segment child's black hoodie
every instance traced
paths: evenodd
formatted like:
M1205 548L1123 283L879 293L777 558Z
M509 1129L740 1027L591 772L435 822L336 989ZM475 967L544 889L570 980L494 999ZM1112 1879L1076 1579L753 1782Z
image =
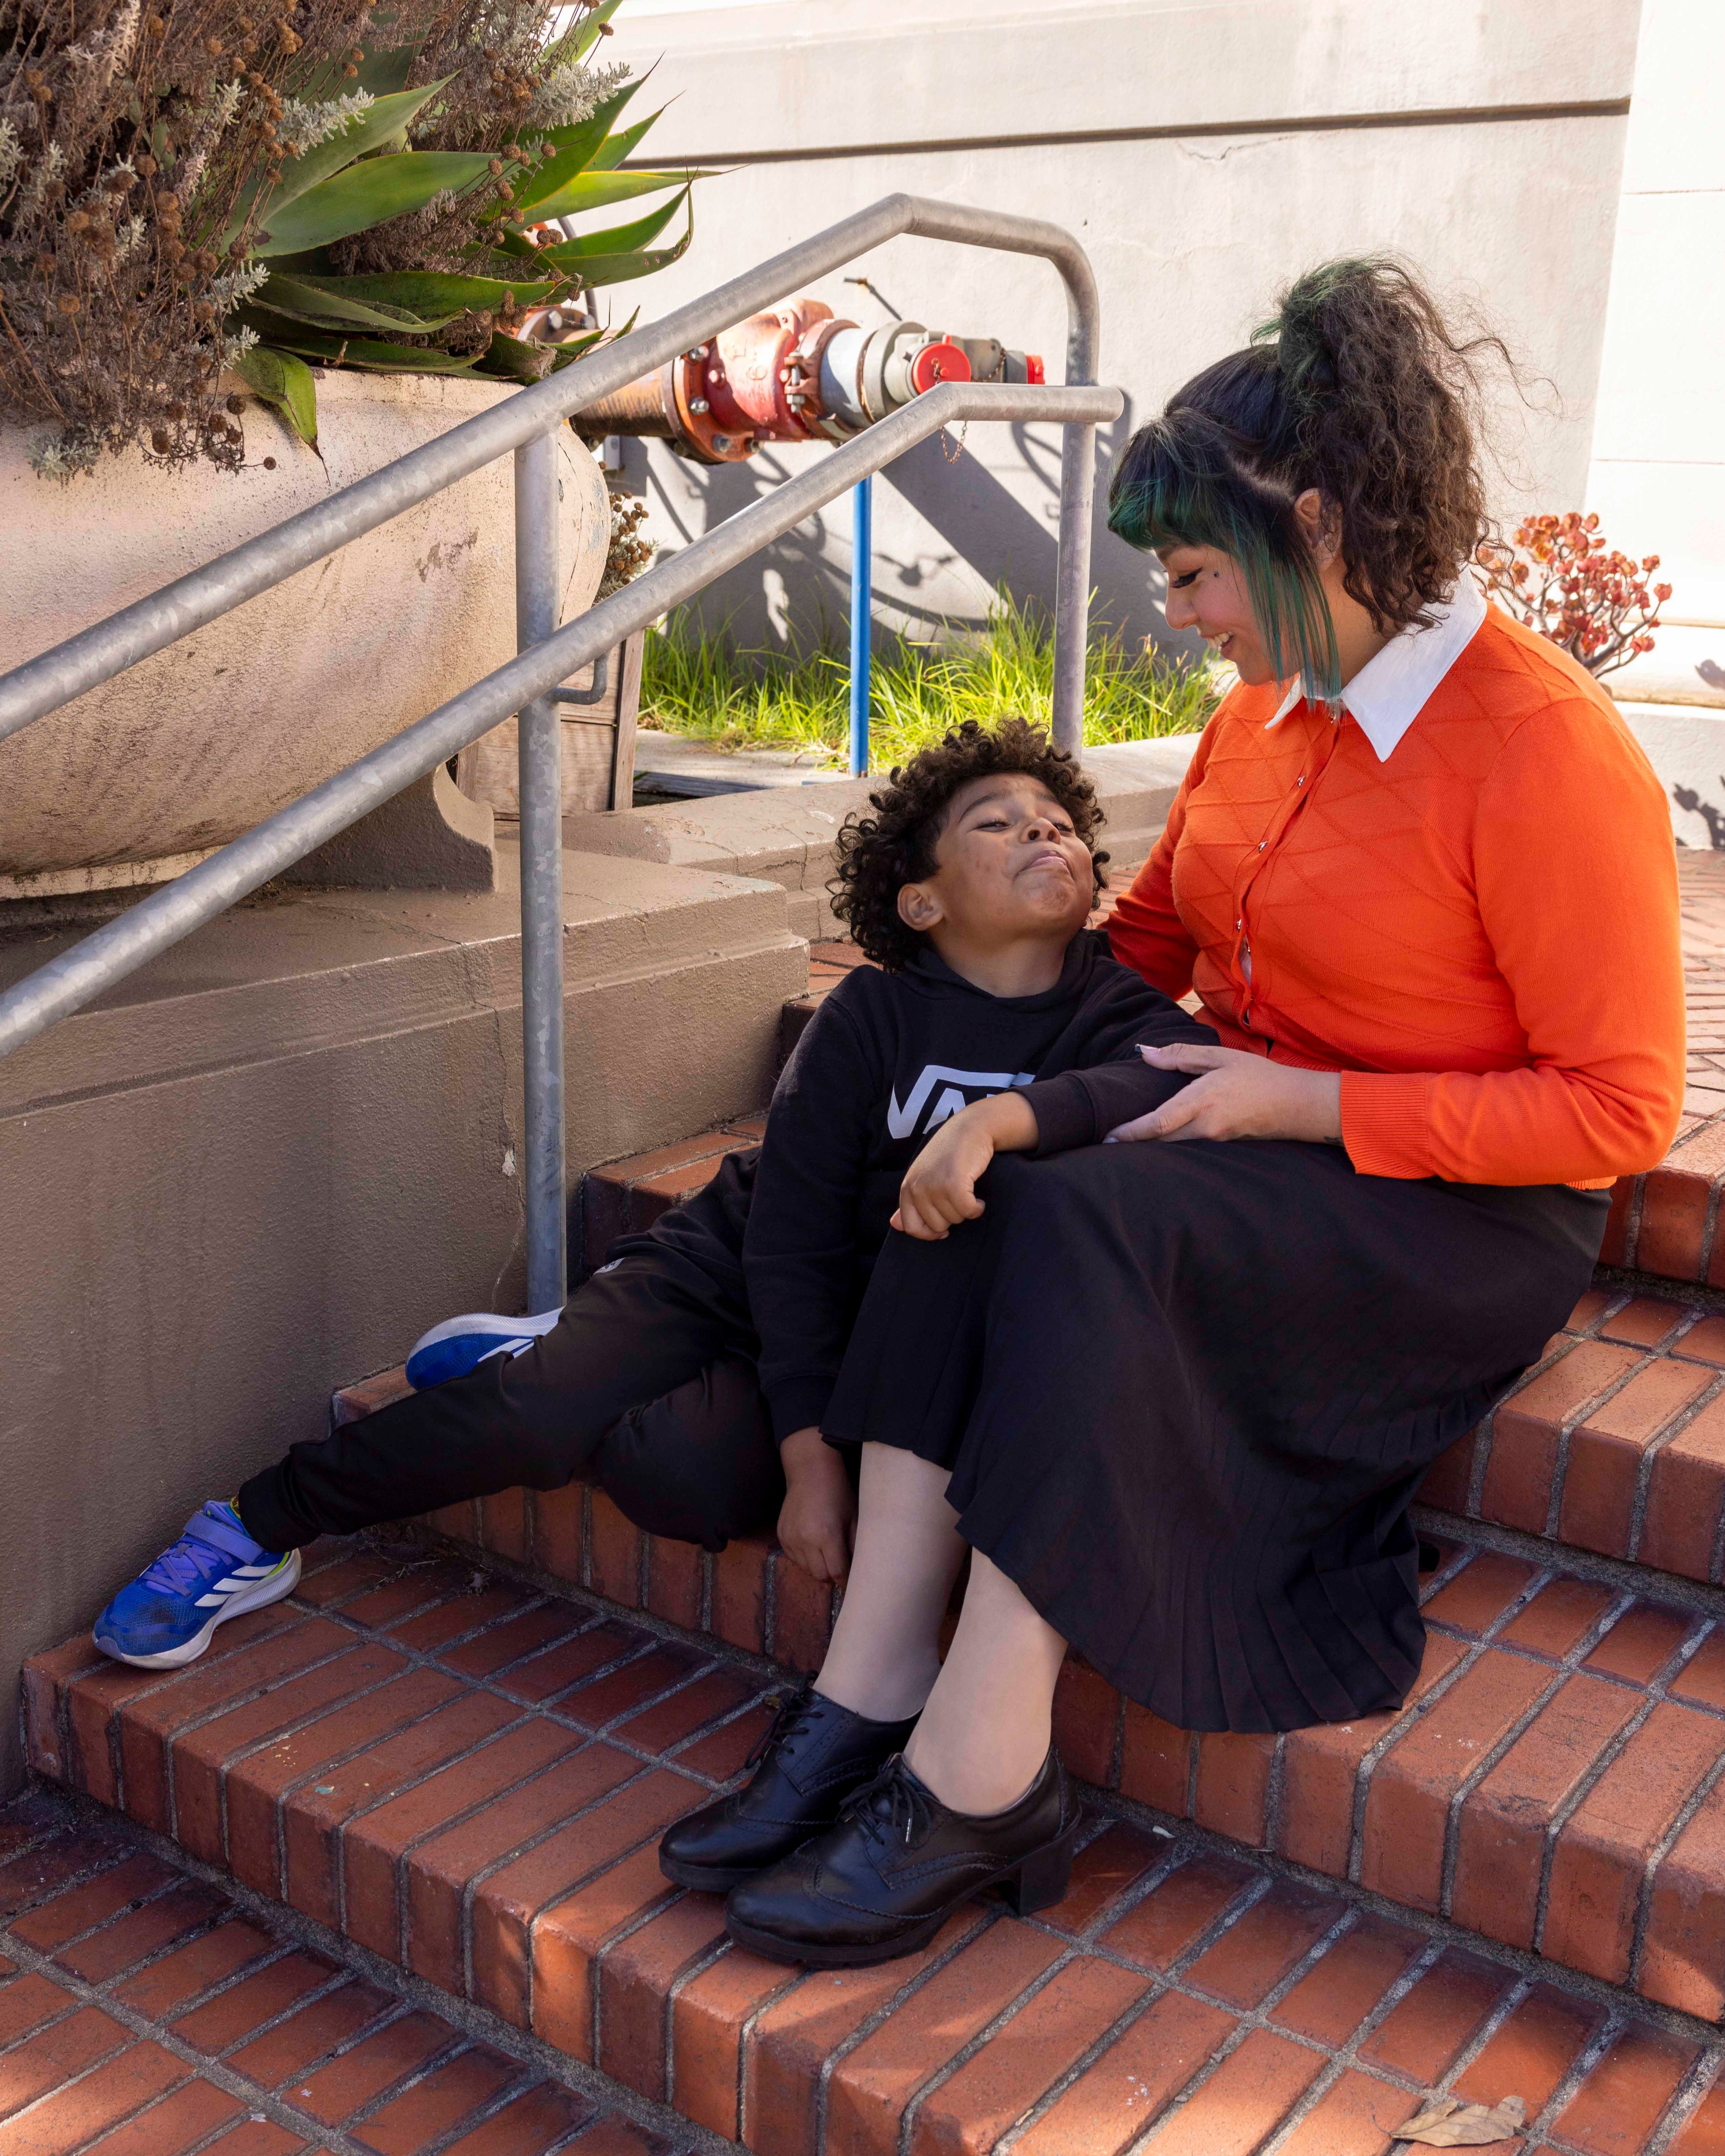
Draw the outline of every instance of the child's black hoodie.
M930 1134L961 1106L1014 1086L1024 1090L1038 1117L1040 1154L1100 1142L1112 1127L1162 1103L1187 1081L1142 1064L1137 1045L1215 1044L1215 1034L1111 957L1102 932L1086 930L1069 947L1058 984L1034 997L996 998L965 982L927 948L901 972L858 965L830 992L804 1032L774 1091L762 1148L729 1158L706 1190L655 1224L650 1240L676 1250L747 1308L760 1342L759 1371L778 1439L821 1421L874 1260L888 1232L903 1174Z

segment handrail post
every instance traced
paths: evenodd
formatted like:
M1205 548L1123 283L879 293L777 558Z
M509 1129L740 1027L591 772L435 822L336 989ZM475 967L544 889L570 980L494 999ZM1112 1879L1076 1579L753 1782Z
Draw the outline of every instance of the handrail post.
M1094 424L1074 424L1063 429L1056 568L1051 731L1055 746L1080 758L1082 752L1096 434ZM1099 327L1093 284L1086 290L1086 304L1071 310L1065 374L1069 385L1097 381Z
M527 1309L534 1314L561 1307L567 1296L561 715L556 702L542 695L518 711L521 899L525 1118L523 1173L527 1255ZM559 422L514 452L517 648L521 652L547 639L557 630L559 525L557 442Z
M859 480L853 491L853 540L850 598L850 770L852 776L866 775L870 767L870 725L871 689L872 539L871 535L872 475Z

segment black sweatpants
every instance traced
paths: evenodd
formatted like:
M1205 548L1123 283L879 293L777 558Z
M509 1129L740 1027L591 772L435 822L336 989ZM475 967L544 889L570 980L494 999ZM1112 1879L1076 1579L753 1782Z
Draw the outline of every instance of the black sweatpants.
M631 1254L590 1278L569 1301L557 1327L516 1358L493 1357L466 1376L413 1394L316 1441L295 1443L284 1460L245 1482L235 1502L248 1533L266 1548L280 1550L521 1486L547 1491L577 1480L597 1482L632 1521L647 1531L718 1550L732 1537L770 1527L783 1500L783 1470L755 1366L759 1347L742 1302L677 1254L638 1243Z

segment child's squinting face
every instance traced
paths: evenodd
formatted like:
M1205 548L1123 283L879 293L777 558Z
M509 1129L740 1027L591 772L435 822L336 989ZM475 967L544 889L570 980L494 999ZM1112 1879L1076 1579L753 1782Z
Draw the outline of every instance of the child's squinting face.
M1090 850L1057 799L1041 783L1024 774L1006 774L970 780L954 797L935 849L937 870L922 886L937 897L947 926L968 941L1003 943L1034 935L1067 940L1081 927L1094 902L1094 876Z

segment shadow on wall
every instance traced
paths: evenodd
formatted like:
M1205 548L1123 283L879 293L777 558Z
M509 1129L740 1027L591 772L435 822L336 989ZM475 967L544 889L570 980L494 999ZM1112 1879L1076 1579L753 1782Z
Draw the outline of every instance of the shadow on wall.
M1707 826L1710 847L1715 850L1725 850L1725 811L1706 801L1692 788L1678 786L1671 788L1671 798L1679 808L1700 817ZM1725 773L1718 778L1722 788L1725 788Z
M955 589L1006 590L1019 603L1046 610L1055 590L1060 450L1020 424L1009 432L1023 477L1010 485L971 454L953 456L944 436L922 442L878 475L920 519L924 537L937 542L912 559L898 559L879 543L882 517L877 493L875 573L876 607L902 619L907 634L935 633L947 620L981 622L979 610L952 603ZM799 642L843 639L849 615L850 562L848 534L810 519L749 562L713 583L696 603L700 618L713 629L726 624L743 648L783 644L793 622ZM1091 572L1096 617L1133 644L1148 637L1163 651L1199 655L1201 640L1168 634L1161 607L1164 581L1156 560L1138 554L1108 531L1104 521L1108 473L1133 428L1130 401L1120 420L1099 432ZM657 457L645 475L655 524L668 545L696 537L767 493L793 469L768 450L743 464L710 468L680 465L680 500L665 485Z

